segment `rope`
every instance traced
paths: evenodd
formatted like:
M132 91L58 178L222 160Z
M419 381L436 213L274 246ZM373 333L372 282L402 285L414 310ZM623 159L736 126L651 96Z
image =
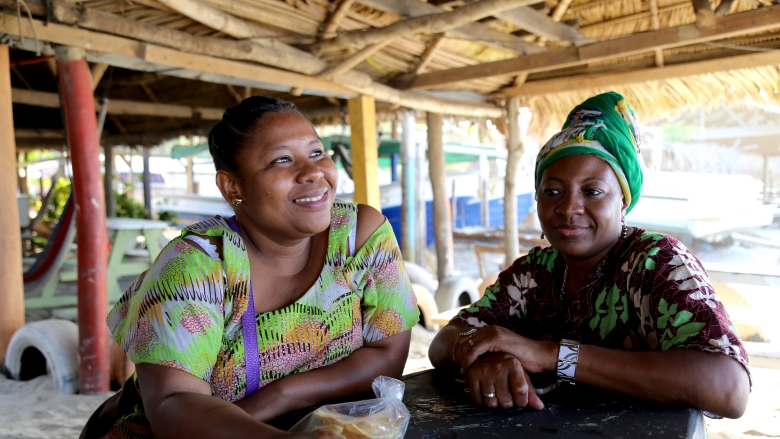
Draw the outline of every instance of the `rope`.
M23 44L24 38L22 30L21 17L21 6L24 6L27 14L30 21L32 31L36 45L36 56L41 56L41 52L40 43L37 37L33 18L30 10L28 6L24 0L17 0L17 17L19 30L20 40Z

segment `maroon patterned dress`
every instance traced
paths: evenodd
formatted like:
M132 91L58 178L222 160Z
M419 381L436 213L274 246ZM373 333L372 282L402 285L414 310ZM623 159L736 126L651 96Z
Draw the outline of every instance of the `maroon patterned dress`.
M476 327L498 325L508 328L521 335L535 340L556 341L566 338L587 344L629 351L644 351L678 349L691 349L728 355L740 362L749 371L748 357L736 328L731 321L723 304L718 298L700 261L681 243L672 237L636 228L625 242L606 257L600 275L575 295L562 295L561 290L565 263L555 248L535 248L500 274L497 283L488 289L480 300L452 320Z

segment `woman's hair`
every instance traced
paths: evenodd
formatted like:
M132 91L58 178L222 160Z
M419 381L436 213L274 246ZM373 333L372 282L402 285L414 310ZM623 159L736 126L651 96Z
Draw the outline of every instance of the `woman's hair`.
M296 111L308 120L305 114L298 109L294 104L284 100L270 97L253 96L243 100L237 105L225 111L222 120L215 125L210 132L208 138L209 150L212 156L216 170L226 170L240 177L236 159L239 152L251 144L252 137L256 134L255 130L260 126L262 119L267 113L279 113L287 111Z

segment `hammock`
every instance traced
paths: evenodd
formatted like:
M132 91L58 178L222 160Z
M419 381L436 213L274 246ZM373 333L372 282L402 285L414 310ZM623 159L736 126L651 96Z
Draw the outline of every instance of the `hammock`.
M60 219L54 229L50 238L43 251L38 257L34 263L24 274L24 283L25 295L34 295L40 293L53 277L57 275L69 250L71 245L74 241L76 232L75 210L73 206L73 193L71 192Z

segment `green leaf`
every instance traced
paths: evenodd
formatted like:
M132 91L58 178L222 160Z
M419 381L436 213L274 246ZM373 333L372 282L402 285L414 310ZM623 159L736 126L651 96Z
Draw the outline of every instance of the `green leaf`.
M662 350L667 350L671 347L673 346L672 341L670 340L663 340L661 343Z
M485 297L487 297L491 300L496 300L496 296L491 292L492 291L486 290L485 295Z
M589 323L589 326L591 330L595 330L595 329L598 325L601 318L597 313L591 320Z
M645 260L645 268L648 270L654 270L656 266L656 264L654 260L648 258L648 259Z
M691 312L685 310L681 310L683 311L678 312L672 322L672 326L677 327L689 321L693 315Z
M473 313L475 312L479 312L480 309L477 307L469 307L468 309L467 307L465 311Z
M476 302L475 305L478 307L483 307L492 308L489 297L486 295Z
M658 328L661 329L665 328L667 324L669 317L669 315L665 314L663 315L658 320Z
M658 308L661 313L664 314L670 314L668 308L668 304L664 298L662 298L659 302Z
M697 335L706 325L704 322L691 322L687 323L679 328L676 335L671 341L676 345L680 344L681 342L690 337Z
M648 256L653 256L657 254L660 251L660 247L655 247L648 251Z
M623 309L621 313L620 318L623 323L626 323L628 319L628 311L627 296L623 295L625 296L622 296L622 301Z

